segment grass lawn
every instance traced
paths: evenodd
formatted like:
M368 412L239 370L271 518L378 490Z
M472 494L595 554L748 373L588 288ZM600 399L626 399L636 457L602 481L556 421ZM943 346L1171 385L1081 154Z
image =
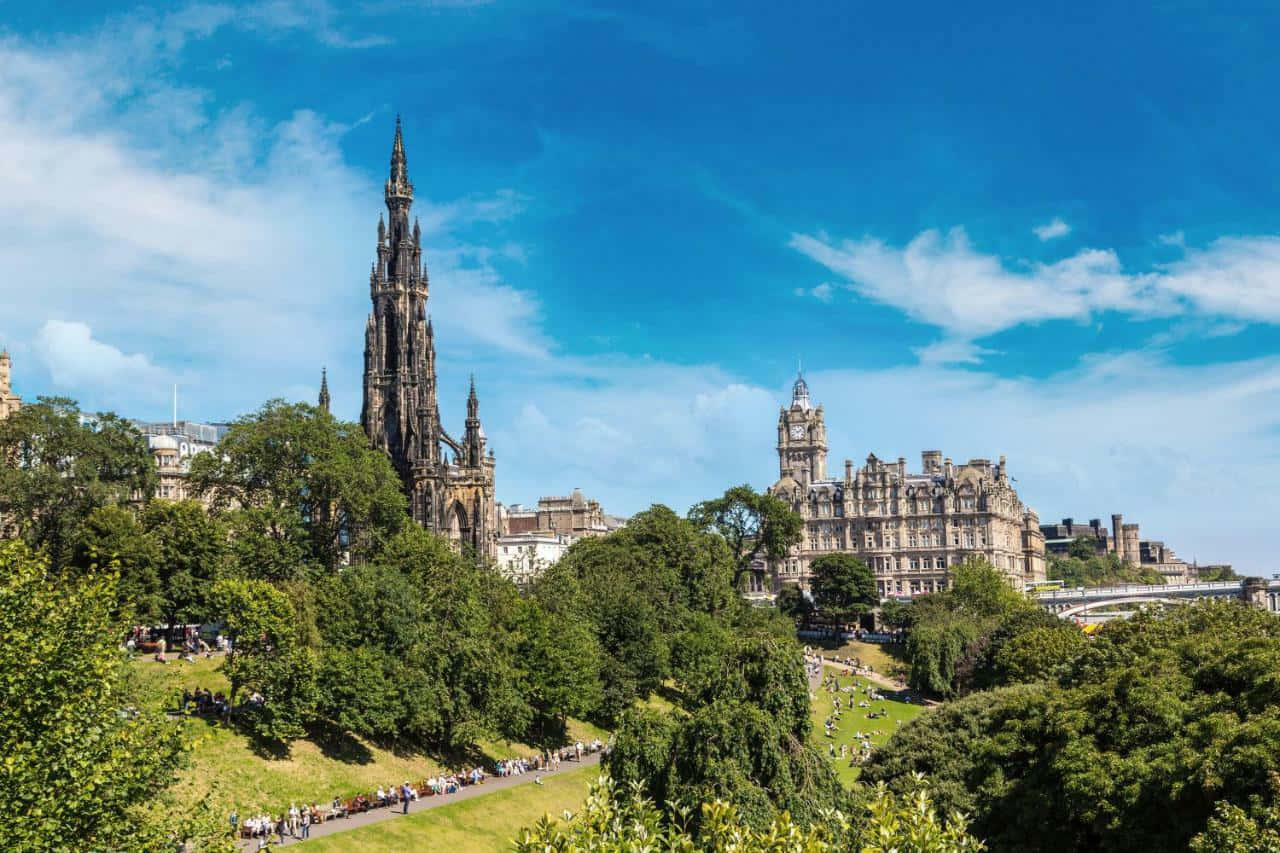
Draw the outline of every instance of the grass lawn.
M844 709L835 729L833 739L825 736L823 722L833 712L833 695L821 688L812 704L811 715L812 722L811 742L823 756L829 756L829 745L834 745L838 755L841 744L848 744L852 756L858 743L854 733L862 732L875 747L882 746L899 726L919 716L927 708L917 703L909 703L892 698L897 694L877 686L886 699L872 703L872 708L856 708L857 702L867 699L866 688L872 683L860 676L836 676L840 688L856 684L857 693L839 692ZM837 758L829 759L841 782L847 786L856 780L861 772L859 767L850 765L849 758ZM869 711L879 711L883 708L888 711L888 716L870 720L865 717ZM848 709L848 697L854 697L854 708ZM824 672L829 675L836 673L832 667L827 667Z
M288 758L276 758L255 752L250 740L233 729L197 718L174 719L174 725L185 725L195 739L188 767L182 771L174 791L180 805L193 804L208 794L216 813L229 813L234 808L243 816L262 811L279 812L295 802L329 802L335 796L345 796L435 775L444 767L438 759L419 753L397 753L349 735L336 742L323 744L305 739L294 742ZM218 668L222 658L208 659L199 658L192 664L173 662L161 666L147 659L136 661L135 668L149 698L157 707L176 708L176 697L185 688L204 687L216 692L230 687ZM492 742L479 745L489 758L529 755L537 750L522 744ZM570 720L569 733L575 739L608 738L608 733L586 723Z
M905 647L901 644L883 644L849 641L838 644L832 643L825 644L820 642L814 646L825 656L851 657L860 659L864 665L870 664L875 672L894 677L905 674L907 666L905 654Z
M454 853L510 850L511 842L521 829L532 824L546 814L559 817L564 810L577 811L584 801L588 787L598 777L598 768L591 767L546 777L543 785L525 784L403 817L392 818L379 823L309 841L306 847L320 853L371 853L416 850L448 850Z

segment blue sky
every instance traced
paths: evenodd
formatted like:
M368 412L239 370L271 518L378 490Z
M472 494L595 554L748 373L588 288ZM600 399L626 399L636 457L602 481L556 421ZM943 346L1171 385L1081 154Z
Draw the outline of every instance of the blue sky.
M367 278L394 120L400 112L426 241L447 425L460 429L468 373L475 372L504 502L526 501L580 487L620 513L664 501L679 510L738 481L766 487L776 477L775 420L800 358L829 421L832 460L906 456L934 447L957 459L1006 455L1024 500L1046 520L1124 515L1189 559L1228 561L1260 574L1278 571L1269 534L1280 498L1280 116L1271 106L1280 76L1274 54L1280 19L1270 10L1225 15L1210 3L1063 4L1058 11L992 3L980 17L953 4L436 2L339 4L318 0L118 6L66 3L49 8L0 1L0 339L13 353L19 394L63 394L135 417L165 417L171 383L180 383L184 417L226 420L274 396L310 400L326 364L339 415L358 417Z

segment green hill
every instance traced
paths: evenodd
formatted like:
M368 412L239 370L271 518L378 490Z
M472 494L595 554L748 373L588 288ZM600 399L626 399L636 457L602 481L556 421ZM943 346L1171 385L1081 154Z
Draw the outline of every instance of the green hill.
M389 750L348 734L339 734L323 742L305 738L294 742L287 758L276 757L256 751L251 740L232 728L200 718L174 718L175 725L185 725L195 740L188 765L174 790L180 805L193 804L208 794L216 812L229 814L234 807L243 817L261 811L278 812L293 803L331 801L334 796L348 796L411 779L415 781L432 776L449 767L439 756ZM215 692L228 689L228 682L218 670L221 660L217 657L189 663L171 661L164 666L142 658L133 664L148 701L174 710L183 689L207 688ZM490 767L493 759L533 754L537 749L517 743L487 742L478 745ZM570 735L576 739L607 738L608 733L586 723L570 721Z

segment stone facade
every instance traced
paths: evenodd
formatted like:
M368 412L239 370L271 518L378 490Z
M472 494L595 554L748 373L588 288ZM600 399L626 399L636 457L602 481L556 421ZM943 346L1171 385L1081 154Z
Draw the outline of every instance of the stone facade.
M535 533L551 536L565 536L571 542L581 538L605 535L625 525L626 519L606 514L597 500L585 498L580 489L575 489L570 496L550 496L540 498L536 508L532 509L516 504L500 509L500 529L503 536Z
M823 408L812 404L807 383L799 376L793 387L791 407L781 409L778 422L779 480L770 491L787 501L805 519L802 541L778 564L767 568L771 581L762 576L749 579L748 586L761 592L767 585L796 584L807 590L812 560L835 551L855 554L873 570L882 597L906 597L946 589L949 568L975 556L988 560L1016 586L1045 579L1044 540L1036 513L1023 505L1012 486L1003 456L996 465L982 458L957 466L938 451L923 451L921 472L908 472L905 458L890 463L871 455L860 469L847 459L842 478L827 476L827 439Z
M0 419L4 419L21 408L22 402L21 398L12 391L11 380L11 359L8 351L0 348Z
M163 500L178 501L197 498L189 489L188 480L191 461L199 454L212 451L228 428L228 424L206 424L190 421L156 422L132 421L145 438L156 465L158 480L154 497Z
M1186 583L1198 580L1198 569L1181 559L1162 541L1141 539L1139 524L1124 523L1122 514L1112 514L1110 530L1098 519L1091 519L1087 525L1077 524L1071 518L1063 519L1061 523L1042 525L1041 529L1045 537L1046 551L1051 554L1066 554L1074 542L1082 536L1088 539L1098 554L1114 553L1119 559L1133 566L1153 569L1162 575L1167 583Z
M495 558L497 570L523 588L538 577L544 569L556 563L568 549L571 543L570 538L564 535L548 535L536 533L524 533L503 536L498 539Z
M415 521L484 557L493 557L497 536L494 483L495 461L480 423L474 378L467 401L464 433L458 441L445 432L439 412L433 330L427 311L429 280L422 258L421 231L416 219L410 228L409 214L413 199L400 123L397 117L389 176L383 188L388 220L379 219L375 259L369 280L372 308L365 331L362 425L373 446L387 453L402 480Z

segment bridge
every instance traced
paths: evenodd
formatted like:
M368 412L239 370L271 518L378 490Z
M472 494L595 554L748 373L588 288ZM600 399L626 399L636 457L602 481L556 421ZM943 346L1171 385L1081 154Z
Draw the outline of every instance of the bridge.
M1261 609L1280 614L1280 579L1266 580L1254 578L1238 580L1201 583L1155 585L1127 585L1108 587L1091 587L1045 591L1033 594L1041 606L1064 619L1079 617L1097 621L1107 614L1089 614L1099 608L1131 605L1113 616L1124 616L1141 607L1153 604L1171 605L1208 598L1224 598L1245 601Z

